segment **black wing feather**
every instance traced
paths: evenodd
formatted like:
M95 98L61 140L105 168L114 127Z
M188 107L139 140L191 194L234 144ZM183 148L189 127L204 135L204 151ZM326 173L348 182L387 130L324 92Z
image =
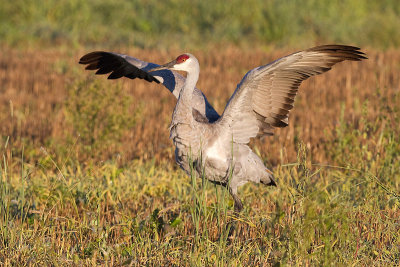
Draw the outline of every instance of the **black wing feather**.
M117 79L122 77L126 77L132 79L138 78L146 80L146 81L160 83L156 78L147 72L136 67L128 62L123 58L119 55L107 52L100 51L96 51L87 54L82 57L78 63L86 65L86 70L97 70L96 74L101 75L111 73L108 77L108 79Z

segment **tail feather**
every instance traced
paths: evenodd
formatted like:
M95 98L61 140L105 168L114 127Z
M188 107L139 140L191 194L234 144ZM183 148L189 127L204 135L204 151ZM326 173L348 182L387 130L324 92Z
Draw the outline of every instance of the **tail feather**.
M277 186L276 181L275 183L275 178L271 171L270 172L267 168L267 175L265 177L261 178L260 182L263 184L264 184L268 186Z

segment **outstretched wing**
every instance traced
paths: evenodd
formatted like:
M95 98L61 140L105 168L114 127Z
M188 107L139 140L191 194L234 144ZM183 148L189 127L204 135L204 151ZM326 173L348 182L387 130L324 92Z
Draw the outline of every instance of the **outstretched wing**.
M117 79L122 77L126 77L132 79L139 78L151 82L162 83L177 99L186 79L177 72L169 70L163 70L152 72L148 72L149 70L159 66L158 64L143 61L136 58L121 54L110 52L96 51L84 55L78 63L86 65L86 70L97 70L95 74L106 74L111 73L108 77L108 79ZM210 122L216 121L219 117L219 115L209 103L203 93L199 89L195 88L193 95L193 107Z
M125 55L110 52L96 51L87 54L82 57L79 62L81 64L85 64L87 70L97 70L96 74L106 74L111 73L108 77L108 79L117 79L122 77L126 77L132 79L138 78L146 80L146 81L160 83L160 81L146 71L145 68L149 65L156 65L145 62L139 60Z
M268 135L273 135L273 127L284 127L288 125L288 118L289 112L293 107L294 100L301 82L312 76L317 75L330 70L332 66L339 62L346 60L358 61L362 59L366 59L365 54L356 47L339 45L324 45L301 51L279 59L267 65L261 66L249 71L238 85L234 93L231 97L219 122L224 127L228 127L231 129L234 142L247 144L253 137Z

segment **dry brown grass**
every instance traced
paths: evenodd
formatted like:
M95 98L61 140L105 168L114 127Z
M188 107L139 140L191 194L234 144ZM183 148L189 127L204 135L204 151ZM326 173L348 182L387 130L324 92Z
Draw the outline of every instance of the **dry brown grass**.
M294 109L290 114L289 127L276 130L276 136L253 142L273 166L279 163L293 162L296 158L296 139L305 142L311 153L313 160L317 162L328 162L322 147L325 141L326 132L332 132L338 122L342 104L345 108L345 121L359 123L361 115L360 110L354 110L356 106L368 101L368 118L373 120L379 112L379 102L385 97L388 107L396 105L394 95L399 91L400 77L400 51L378 52L364 49L370 59L360 62L346 62L335 66L333 70L323 75L309 79L301 85ZM0 102L0 132L3 137L8 136L16 143L24 140L36 147L48 144L48 140L62 140L71 130L65 119L63 107L73 80L81 78L86 75L93 75L77 64L78 58L87 51L64 52L55 50L51 51L17 51L5 48L0 56L0 83L1 87ZM105 159L117 152L121 154L125 163L134 158L151 159L173 159L173 149L168 137L168 125L176 101L170 93L161 86L143 81L124 79L122 83L123 89L134 97L132 112L141 107L141 118L134 128L126 134L122 140L122 151L105 151L98 159ZM201 73L198 85L203 91L219 113L222 113L225 104L243 75L250 69L287 54L289 51L275 51L267 52L259 50L245 51L232 47L214 49L210 51L192 51L199 59L201 66ZM132 49L122 49L120 51L146 60L160 63L165 62L174 57L179 51L172 52ZM100 79L106 88L118 82L106 80L104 76L95 78Z

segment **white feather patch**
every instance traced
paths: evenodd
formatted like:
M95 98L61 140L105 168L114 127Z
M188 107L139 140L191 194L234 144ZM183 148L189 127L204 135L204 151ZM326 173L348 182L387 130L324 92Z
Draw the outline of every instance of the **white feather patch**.
M207 149L205 153L206 153L206 158L226 162L226 156L224 152L223 148L220 143L216 142L212 145L212 146Z
M154 76L154 78L155 78L159 81L161 82L159 83L164 83L164 81L163 77L159 76Z

